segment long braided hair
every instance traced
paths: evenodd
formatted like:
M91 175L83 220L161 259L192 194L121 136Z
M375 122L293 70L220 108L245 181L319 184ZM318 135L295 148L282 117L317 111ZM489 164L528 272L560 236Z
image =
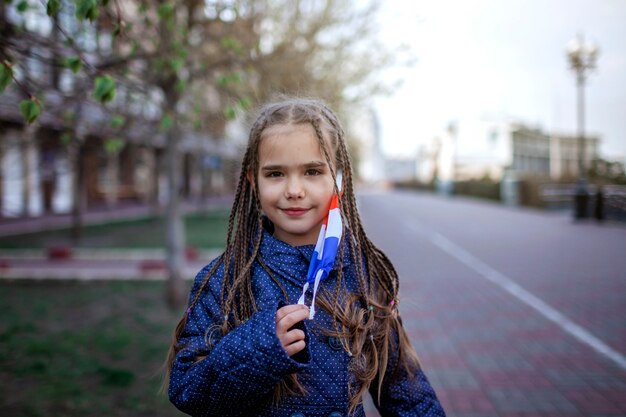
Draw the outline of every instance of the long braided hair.
M293 98L266 105L251 127L247 148L243 160L233 205L229 218L225 251L208 272L175 330L166 365L169 374L177 352L184 348L178 341L186 325L189 312L199 300L209 280L219 266L223 264L223 272L221 307L223 318L220 329L223 336L251 317L258 310L252 287L252 264L258 262L286 296L284 288L264 261L259 251L264 221L259 200L255 192L258 188L259 146L266 130L274 126L308 124L312 126L335 183L337 169L343 172L340 208L344 226L344 242L341 246L335 291L323 290L318 298L318 304L334 318L334 329L324 329L326 333L339 336L344 348L351 356L350 369L356 377L357 385L350 388L350 414L354 411L371 384L376 382L379 401L384 378L394 378L386 374L390 347L399 349L398 361L394 373L402 366L410 376L419 366L419 361L398 316L398 275L387 256L371 242L364 230L358 213L353 186L352 168L343 130L334 112L320 100ZM358 293L345 293L340 290L345 287L342 270L345 246L348 245L358 282ZM286 395L304 394L305 390L298 380L296 374L292 374L274 388L274 400L277 404ZM397 343L389 339L394 332L398 335Z

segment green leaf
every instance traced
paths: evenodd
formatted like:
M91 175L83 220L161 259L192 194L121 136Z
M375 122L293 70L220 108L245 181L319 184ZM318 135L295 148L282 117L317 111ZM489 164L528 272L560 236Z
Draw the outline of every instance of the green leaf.
M184 92L187 86L187 81L183 79L179 78L176 82L175 86L175 90L180 93Z
M219 75L216 81L218 86L223 87L225 87L227 84L228 86L229 78L229 77L225 75Z
M158 7L157 13L161 19L165 19L169 18L173 16L174 8L173 4L169 3L164 3Z
M9 84L13 81L13 71L11 67L8 63L2 63L0 66L0 93L4 91Z
M72 135L66 132L61 135L60 139L63 145L67 146L68 145L72 142Z
M97 0L75 0L76 7L76 11L75 16L80 20L86 20L93 21L97 19L99 13L98 4Z
M226 106L223 111L224 115L227 120L231 120L235 119L237 114L235 106Z
M236 54L240 54L243 50L242 46L241 45L237 39L231 36L227 36L221 39L221 46L225 49L229 49L236 53Z
M115 96L115 82L110 76L106 75L97 77L95 81L95 87L93 95L95 99L103 103L111 101Z
M82 62L80 58L76 57L70 57L65 59L63 63L65 67L70 68L74 74L78 73L82 67Z
M182 59L176 58L175 59L171 59L169 62L170 66L174 72L177 72L181 70L183 66L184 62Z
M164 115L160 123L160 129L163 131L169 130L172 127L173 123L173 118L169 115Z
M238 105L244 110L248 110L251 108L252 104L252 100L248 97L243 97L238 100Z
M116 153L120 151L125 147L126 143L124 139L118 138L107 138L104 142L104 147L106 152L110 154L112 153Z
M61 7L61 1L59 0L48 0L46 8L47 15L51 17L56 15L59 11Z
M187 48L184 47L180 42L176 42L174 46L173 46L176 56L177 56L183 60L187 58L188 54Z
M22 13L26 11L29 7L28 2L29 1L23 0L19 2L16 7L18 12Z
M123 126L125 122L125 117L120 115L116 115L112 117L111 122L111 127L114 128L119 128Z
M41 103L34 97L29 100L22 100L19 105L20 112L23 117L29 124L35 121L39 116L41 112Z
M230 84L237 84L241 83L242 79L242 74L239 72L232 72L234 73L224 75L220 75L217 79L217 84L220 86L224 87Z

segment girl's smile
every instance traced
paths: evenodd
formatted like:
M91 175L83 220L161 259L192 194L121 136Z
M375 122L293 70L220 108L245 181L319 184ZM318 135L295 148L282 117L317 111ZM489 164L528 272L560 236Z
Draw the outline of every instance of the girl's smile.
M323 155L313 127L307 123L299 125L277 125L266 130L259 146L258 193L262 210L274 225L274 236L293 246L315 244L322 223L328 212L330 202L334 189L331 171Z
M285 208L281 209L288 215L293 216L300 216L305 214L310 210L305 208L296 207L294 208Z

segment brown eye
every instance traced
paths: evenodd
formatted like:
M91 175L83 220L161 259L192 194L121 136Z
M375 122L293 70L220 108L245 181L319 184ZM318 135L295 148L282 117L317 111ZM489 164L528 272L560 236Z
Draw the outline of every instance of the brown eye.
M313 176L321 175L323 173L319 170L315 169L310 169L305 172L306 175Z

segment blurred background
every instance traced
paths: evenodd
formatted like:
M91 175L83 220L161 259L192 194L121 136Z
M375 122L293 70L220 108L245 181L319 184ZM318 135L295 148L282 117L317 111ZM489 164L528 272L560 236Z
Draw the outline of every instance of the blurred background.
M400 310L421 362L450 416L626 416L626 117L626 3L618 0L474 1L225 0L107 0L9 0L0 3L0 309L0 416L82 415L180 415L159 390L164 358L195 273L223 249L230 207L249 126L259 105L285 95L322 97L338 112L346 130L358 182L358 204L368 234L392 259L401 276ZM379 415L368 398L365 406L368 417Z

